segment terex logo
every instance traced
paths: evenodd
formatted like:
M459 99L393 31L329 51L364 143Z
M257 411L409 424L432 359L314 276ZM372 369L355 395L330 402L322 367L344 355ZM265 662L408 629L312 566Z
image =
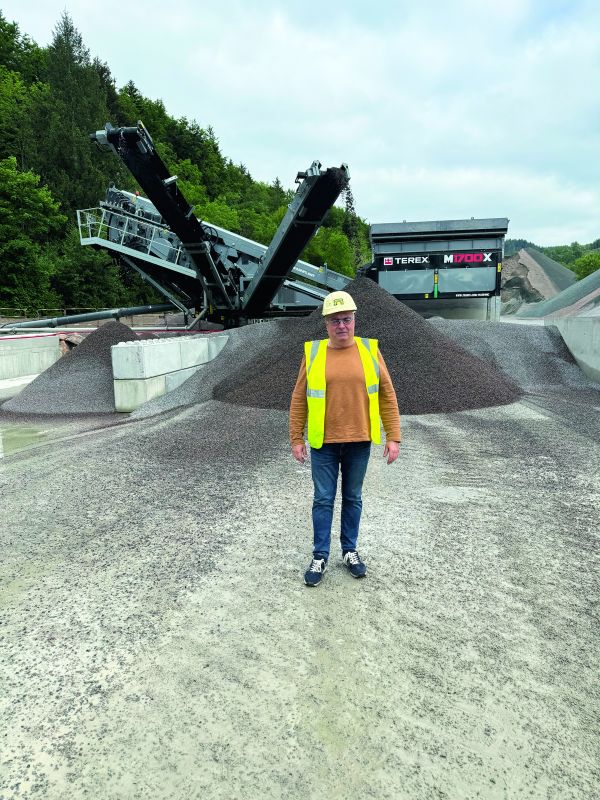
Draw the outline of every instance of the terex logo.
M472 263L491 262L491 257L492 253L456 253L449 255L444 255L444 263L452 263L456 264L461 263Z
M383 262L384 266L390 266L394 264L400 265L413 264L429 264L429 256L418 256L414 257L384 257Z

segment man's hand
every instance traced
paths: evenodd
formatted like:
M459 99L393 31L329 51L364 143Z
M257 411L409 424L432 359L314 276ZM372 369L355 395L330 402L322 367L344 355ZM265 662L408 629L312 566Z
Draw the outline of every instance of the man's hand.
M398 442L391 441L386 443L383 453L383 457L387 459L387 465L391 464L398 458L400 446Z
M295 460L302 464L306 462L308 456L307 454L306 443L301 443L303 444L292 445L292 453Z

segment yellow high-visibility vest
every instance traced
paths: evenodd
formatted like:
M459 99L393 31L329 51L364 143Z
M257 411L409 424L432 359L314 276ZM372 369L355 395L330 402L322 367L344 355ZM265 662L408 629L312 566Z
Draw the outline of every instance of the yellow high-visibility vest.
M307 382L308 430L308 441L311 447L319 449L322 445L324 437L326 398L326 357L329 339L304 342ZM369 404L370 430L371 441L375 444L380 444L379 381L378 340L354 337L361 360L365 377L365 383Z

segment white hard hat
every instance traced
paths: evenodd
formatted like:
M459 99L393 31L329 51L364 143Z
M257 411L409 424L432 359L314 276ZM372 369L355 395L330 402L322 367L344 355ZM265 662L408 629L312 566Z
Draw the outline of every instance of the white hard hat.
M344 291L336 291L329 294L324 298L323 303L322 315L324 316L339 312L350 311L356 311L357 307L353 299L350 294Z

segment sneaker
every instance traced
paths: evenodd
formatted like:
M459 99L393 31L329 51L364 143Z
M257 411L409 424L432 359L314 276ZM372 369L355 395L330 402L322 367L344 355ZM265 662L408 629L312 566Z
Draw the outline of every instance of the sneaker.
M348 568L352 576L356 578L361 578L366 575L367 567L361 559L357 551L348 551L343 556L343 562Z
M304 578L305 585L312 587L313 586L317 586L321 581L324 573L327 567L327 560L322 558L313 558L311 563L308 569L305 573Z

